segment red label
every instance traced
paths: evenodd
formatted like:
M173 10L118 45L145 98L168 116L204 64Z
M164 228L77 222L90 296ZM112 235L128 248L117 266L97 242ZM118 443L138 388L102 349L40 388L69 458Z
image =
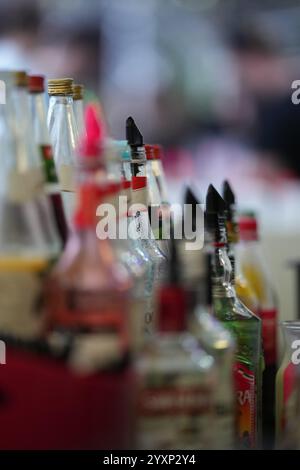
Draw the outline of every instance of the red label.
M242 447L247 448L254 448L256 444L256 391L255 376L253 372L247 369L245 365L240 363L236 363L234 372L235 374L235 382L237 398L237 425L239 440Z
M189 414L208 413L211 409L211 395L205 387L196 386L194 387L186 387L174 388L168 387L153 389L146 389L142 391L139 401L139 410L141 415L153 416L160 415Z
M260 310L259 315L262 321L262 334L263 340L264 356L266 365L276 364L277 358L277 309L271 309L269 310Z

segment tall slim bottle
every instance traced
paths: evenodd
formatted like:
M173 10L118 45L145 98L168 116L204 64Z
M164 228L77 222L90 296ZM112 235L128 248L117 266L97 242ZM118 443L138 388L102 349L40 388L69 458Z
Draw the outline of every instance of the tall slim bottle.
M56 169L62 194L65 211L69 227L71 226L73 214L75 207L75 177L76 155L76 147L78 143L78 131L73 108L73 80L68 78L52 79L48 81L48 92L50 96L47 123L53 150Z
M151 259L153 270L151 274L151 280L153 288L152 293L152 305L150 310L149 308L148 322L146 327L148 332L151 333L155 331L155 327L156 317L155 313L156 307L156 291L160 284L165 278L167 266L167 260L165 256L161 251L158 246L154 236L149 222L148 207L148 183L146 173L146 161L145 150L143 142L143 138L133 119L129 117L126 122L126 137L131 150L132 191L132 205L129 213L135 218L135 227L136 235L131 234L140 238L143 248Z
M37 185L37 178L31 178L39 164L39 157L31 144L33 134L27 132L31 118L28 106L21 109L25 114L22 121L16 122L16 106L18 107L15 94L16 78L15 73L0 71L0 79L6 83L6 104L0 104L0 135L1 145L0 152L1 158L0 175L0 329L2 336L6 335L25 340L38 339L42 334L45 319L44 314L43 281L52 260L58 253L59 247L56 242L47 211L43 210L45 197L42 184ZM21 129L21 124L27 127Z
M164 284L160 286L158 293L159 314L158 319L158 334L148 340L137 363L137 409L136 446L140 449L210 449L214 446L215 432L215 426L214 405L216 386L215 366L213 357L200 348L197 340L186 331L187 325L186 296L180 280L180 270L175 250L173 245L168 275Z
M47 194L55 216L56 226L61 238L62 242L65 243L67 236L67 227L59 184L52 152L52 147L50 143L50 138L46 120L47 118L46 99L45 101L44 77L35 75L36 76L29 76L30 105L31 109L33 123L34 139L40 153L41 159L43 165L45 181L45 190Z
M236 341L237 349L235 357L235 376L238 437L238 447L254 449L259 446L260 415L261 383L261 321L238 300L234 287L231 283L231 267L226 248L227 241L226 237L225 218L219 215L226 209L224 201L211 184L208 190L206 201L206 229L208 237L211 241L211 247L213 251L212 263L213 275L213 306L215 315L232 333Z
M237 247L241 268L244 276L256 294L259 301L259 310L258 314L262 321L262 333L265 363L265 368L263 376L263 428L267 437L266 444L269 448L274 442L275 418L274 414L275 406L275 381L277 366L277 333L278 313L277 304L262 250L259 241L257 222L255 218L248 215L249 216L241 216L239 220L240 242Z
M228 181L224 181L223 186L223 198L227 205L226 216L226 226L228 243L227 247L228 251L228 255L232 265L232 274L234 278L235 289L238 297L247 308L255 314L259 315L259 302L255 292L250 284L243 274L240 264L240 259L236 252L236 247L239 241L239 232L238 223L236 219L236 198Z

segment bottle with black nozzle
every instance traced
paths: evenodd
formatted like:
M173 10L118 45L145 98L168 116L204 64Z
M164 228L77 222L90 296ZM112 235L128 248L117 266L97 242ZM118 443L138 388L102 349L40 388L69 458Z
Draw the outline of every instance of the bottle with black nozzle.
M145 318L145 332L146 336L155 332L157 309L156 298L157 290L163 280L164 280L167 267L167 259L160 249L154 237L149 219L148 206L149 199L148 188L148 183L146 173L146 161L145 149L143 143L143 137L134 120L131 116L126 119L126 136L130 150L130 156L132 179L132 203L129 209L129 215L135 218L136 225L133 227L136 232L135 236L140 238L142 247L147 254L152 265L151 274L147 280L147 284L152 293L150 297L148 312Z
M262 368L261 333L261 320L257 317L241 303L237 297L231 276L231 267L227 252L227 237L225 224L226 208L225 202L211 184L207 192L206 205L206 216L205 221L210 240L209 244L212 254L213 307L215 315L232 334L235 338L237 347L235 356L234 373L236 392L236 421L237 425L236 434L239 448L248 448L252 449L260 447L261 433L261 400Z
M227 238L228 242L227 247L228 256L232 265L232 281L235 285L235 289L238 297L246 306L250 310L259 316L259 301L256 294L248 280L243 274L240 264L239 256L236 256L236 249L239 239L239 234L238 225L236 219L236 197L227 179L223 184L223 195L227 208L226 216L227 214L226 222Z

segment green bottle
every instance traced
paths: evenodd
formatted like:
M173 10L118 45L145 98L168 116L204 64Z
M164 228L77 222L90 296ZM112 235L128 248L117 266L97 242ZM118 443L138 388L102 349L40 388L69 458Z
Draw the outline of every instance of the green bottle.
M234 370L236 398L237 447L252 449L259 447L261 396L261 359L262 355L261 346L261 321L238 300L232 282L232 270L226 247L226 238L225 215L226 206L222 198L211 184L207 192L206 203L205 223L206 233L206 243L211 247L212 257L213 307L215 316L230 330L236 341L236 349Z

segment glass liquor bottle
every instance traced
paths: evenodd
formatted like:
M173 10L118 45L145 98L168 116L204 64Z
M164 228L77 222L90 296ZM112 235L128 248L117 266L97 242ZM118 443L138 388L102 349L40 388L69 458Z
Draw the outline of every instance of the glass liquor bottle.
M149 222L148 207L148 183L146 175L146 162L145 149L143 143L143 138L133 119L129 117L126 122L126 137L131 150L132 191L132 203L130 211L130 215L134 217L136 223L129 235L141 239L141 243L143 248L147 253L151 260L153 269L152 275L153 289L152 300L153 298L152 316L149 315L149 322L147 326L147 330L152 333L155 329L155 293L160 284L165 278L167 266L167 259L158 246L154 236Z
M52 147L50 143L50 137L46 122L47 114L44 85L44 77L36 75L34 76L29 76L30 105L32 115L34 136L34 140L39 150L44 170L45 184L45 191L48 196L54 215L56 223L56 227L63 243L65 243L67 236L67 227L61 195L54 161L52 151Z
M78 133L80 138L85 135L85 130L84 109L84 86L81 84L73 84L73 106L76 124L77 124Z
M274 442L275 418L274 414L275 406L275 381L277 366L277 331L278 313L277 304L270 278L262 251L259 242L257 222L254 216L248 215L246 216L241 216L239 220L240 241L237 247L237 252L240 262L242 272L258 299L259 303L259 308L258 315L262 321L262 333L265 363L265 368L263 376L263 427L266 438L266 444L269 448Z
M6 105L0 105L0 138L1 142L0 193L0 326L1 334L11 336L25 340L31 340L39 338L42 334L45 319L44 314L43 281L53 257L58 254L59 247L49 218L43 192L42 177L38 180L39 157L31 144L32 132L28 132L30 121L30 112L23 95L27 94L24 76L23 81L25 91L16 89L16 82L20 77L13 72L0 71L0 79L4 81L6 86ZM24 117L18 122L16 117L20 112L16 98L20 94L22 98L20 104ZM37 185L37 180L42 184Z
M221 449L233 449L235 445L236 426L235 417L235 394L233 369L234 363L235 343L233 337L227 329L212 315L213 311L212 306L211 259L211 254L206 251L202 250L195 254L198 260L199 272L197 290L197 302L195 307L189 316L190 330L195 338L199 339L199 345L208 353L214 357L217 367L216 404L215 417L216 415L216 427L214 448Z
M241 269L239 257L236 254L236 246L239 241L239 233L238 224L236 218L236 198L228 181L224 181L223 186L223 198L227 206L226 215L226 225L228 245L227 243L228 254L232 267L232 274L234 277L235 290L238 297L241 301L249 310L258 315L259 313L259 303L255 292L250 284L244 276Z
M137 337L141 337L143 340L150 333L148 326L152 322L153 312L153 270L154 266L147 252L144 248L140 237L130 236L130 228L133 228L136 235L136 222L134 216L130 213L130 209L132 202L132 185L131 162L131 155L130 148L126 141L116 141L116 146L117 146L120 159L121 171L121 195L126 197L127 203L127 213L126 217L127 231L128 238L127 243L129 244L130 250L139 261L139 263L143 268L144 273L141 294L143 301L143 322L140 329L137 334Z
M231 265L227 254L226 245L227 241L226 236L225 219L218 214L226 209L225 203L214 187L210 184L206 200L206 230L209 235L208 239L213 239L211 246L213 250L212 262L213 280L213 304L214 314L232 333L236 342L236 349L234 370L237 404L236 409L237 413L238 447L254 449L259 446L260 435L261 385L262 381L261 374L261 359L262 355L261 348L261 321L240 302L236 295L234 287L231 283L232 278L231 271Z
M156 146L147 144L145 147L145 152L147 161L146 166L146 174L148 182L149 194L149 215L153 233L162 252L167 256L169 252L169 244L170 222L169 218L170 214L169 210L165 209L170 207L164 203L164 206L161 196L161 190L158 185L160 181L153 171L153 165L152 163L156 157L157 151Z
M158 291L159 314L158 319L158 333L148 340L136 364L137 376L137 404L136 445L138 449L209 449L213 447L215 435L214 403L216 387L215 365L213 357L199 347L199 342L190 334L186 330L187 317L185 292L181 285L180 272L173 245L172 250L168 278Z
M131 281L125 268L117 261L109 239L97 239L95 231L96 218L96 209L99 202L99 188L95 182L87 181L82 181L79 188L78 197L78 203L73 222L74 229L70 235L62 256L49 277L47 285L47 330L62 330L75 334L75 351L70 359L72 366L84 370L96 370L102 368L110 368L121 363L128 354L130 346L129 318ZM106 196L104 187L102 193L104 201Z
M72 218L75 207L75 181L76 149L78 141L78 131L73 108L73 80L68 78L52 79L48 81L48 92L50 97L47 121L50 137L54 155L55 164L63 199L66 217L69 227L71 226Z
M16 147L16 157L15 161L16 179L22 174L22 181L15 182L21 186L18 191L24 190L24 197L31 192L33 196L36 196L36 203L38 207L38 213L40 220L39 225L43 232L40 237L47 245L47 249L52 252L53 257L57 256L61 248L61 244L57 230L53 211L45 190L45 181L42 163L34 138L33 122L31 116L30 104L28 90L28 76L26 72L22 71L12 72L12 86L7 98L11 101L12 118L12 124L14 128Z

